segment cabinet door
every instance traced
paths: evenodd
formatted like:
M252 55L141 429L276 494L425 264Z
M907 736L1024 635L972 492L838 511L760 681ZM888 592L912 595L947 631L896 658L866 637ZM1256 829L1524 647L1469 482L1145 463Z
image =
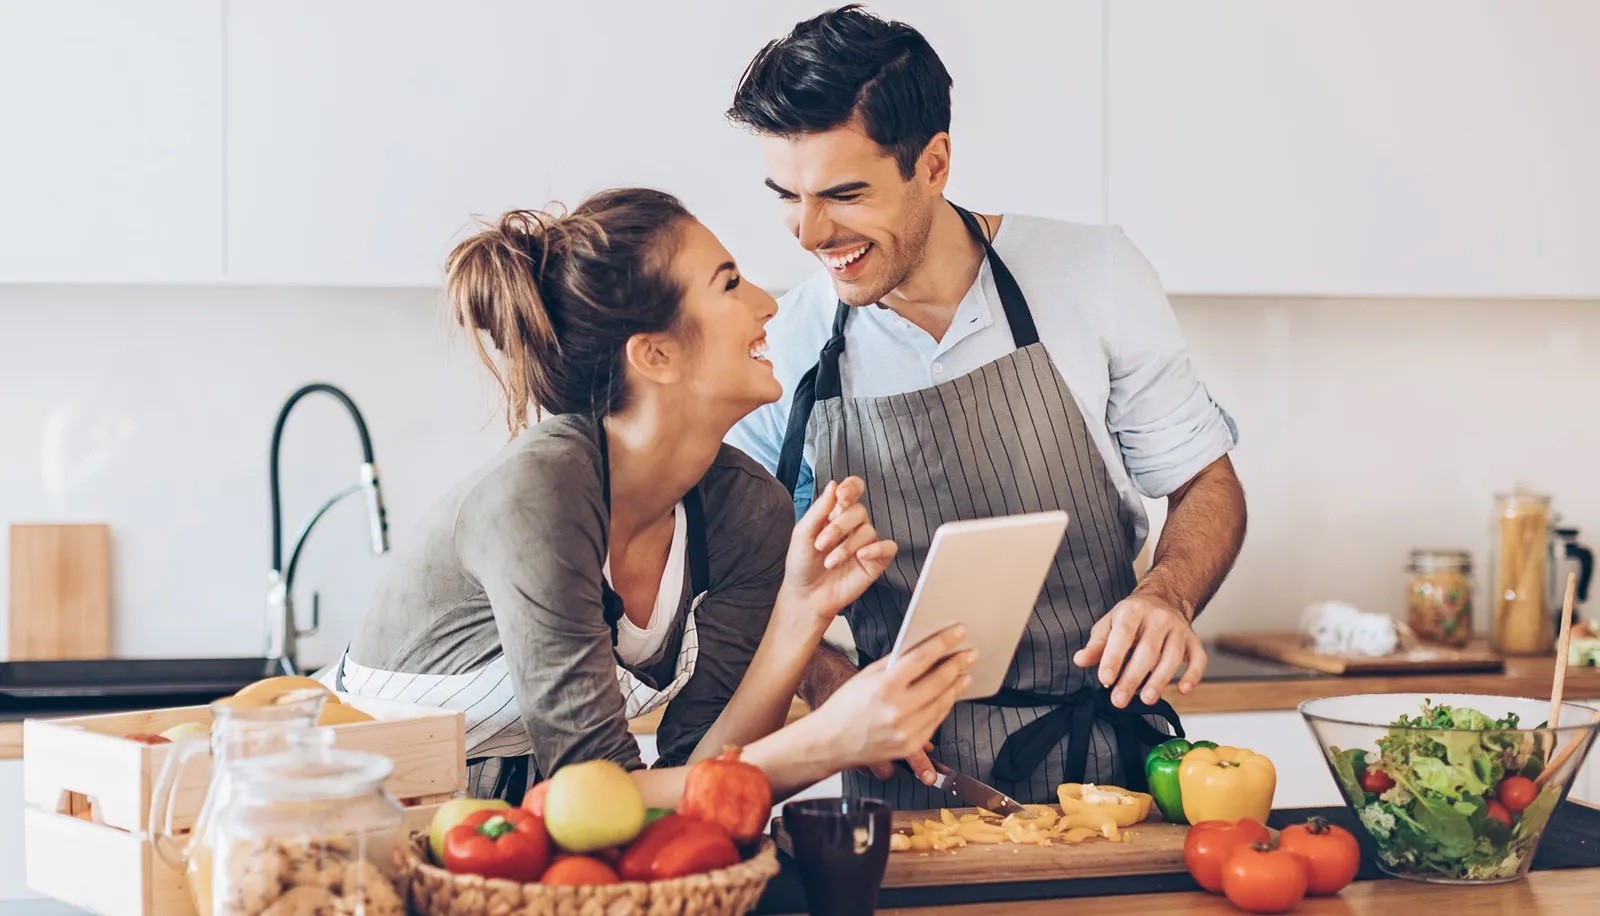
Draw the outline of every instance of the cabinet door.
M798 0L763 3L723 0L678 5L639 0L612 0L600 3L560 5L550 11L564 39L555 47L558 122L568 126L551 137L560 150L554 178L556 195L569 202L605 186L641 184L675 192L721 239L753 280L771 289L787 289L815 269L815 260L801 251L782 225L778 205L762 183L765 173L757 139L723 119L740 76L760 48L824 7ZM907 22L926 37L953 76L953 168L949 198L979 210L1006 210L1091 221L1100 219L1100 3L1080 0L1048 5L1002 0L977 11L968 0L893 0L869 6L878 15Z
M409 0L400 4L386 0L235 0L229 5L228 156L229 276L248 282L439 286L450 243L470 229L472 214L493 216L508 208L542 206L548 198L553 137L574 127L562 124L550 89L551 50L563 37L551 22L558 4L544 2Z
M1600 293L1600 108L1600 6L1583 0L1540 0L1512 5L1485 0L1348 0L1284 3L1267 0L1138 0L1108 5L1109 213L1145 251L1174 292L1452 295L1586 297Z
M4 134L0 194L0 282L214 281L222 270L222 0L127 0L109 3L87 0L8 0L0 5L0 119Z

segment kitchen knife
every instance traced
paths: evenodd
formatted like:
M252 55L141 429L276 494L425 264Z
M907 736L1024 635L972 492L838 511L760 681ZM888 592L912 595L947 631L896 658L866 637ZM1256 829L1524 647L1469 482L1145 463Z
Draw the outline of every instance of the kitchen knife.
M1035 816L1020 803L999 790L981 781L963 774L941 763L930 758L937 775L932 787L943 790L967 804L1003 815L1015 814L1021 817L1030 818ZM898 764L907 771L912 772L909 764L902 760Z

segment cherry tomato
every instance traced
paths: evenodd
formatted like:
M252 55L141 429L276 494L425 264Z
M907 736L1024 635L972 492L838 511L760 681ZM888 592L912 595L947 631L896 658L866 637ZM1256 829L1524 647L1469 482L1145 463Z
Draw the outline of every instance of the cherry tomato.
M1511 814L1519 814L1533 803L1538 794L1538 788L1532 780L1521 776L1512 776L1503 780L1499 785L1497 792L1497 798Z
M1203 821L1192 826L1185 838L1184 858L1188 871L1200 886L1211 893L1223 893L1222 871L1230 856L1239 848L1247 848L1254 843L1270 841L1270 831L1260 822L1247 818L1232 822L1220 820Z
M1507 807L1498 800L1489 800L1487 803L1487 809L1486 813L1487 817L1498 820L1507 826L1511 826L1511 814Z
M1359 868L1360 854L1359 844L1350 832L1319 817L1312 817L1306 823L1289 826L1280 832L1279 849L1299 855L1306 861L1308 874L1308 893L1315 895L1327 895L1336 894L1353 880Z
M578 855L570 855L559 858L546 869L539 881L541 884L574 886L612 884L620 881L617 873L606 863L596 858Z
M1283 913L1295 907L1304 897L1308 888L1308 867L1305 859L1295 853L1272 848L1263 842L1251 846L1236 848L1224 867L1222 878L1225 896L1237 909L1253 913Z
M1396 785L1395 781L1386 773L1382 770L1377 768L1368 768L1360 778L1361 787L1367 792L1380 795Z

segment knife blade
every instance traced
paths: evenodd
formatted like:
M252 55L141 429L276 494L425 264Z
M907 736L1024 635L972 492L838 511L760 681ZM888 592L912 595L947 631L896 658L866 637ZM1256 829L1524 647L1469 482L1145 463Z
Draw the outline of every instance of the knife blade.
M1001 791L979 780L961 773L929 757L937 775L932 786L946 792L969 805L1003 815L1014 814L1027 819L1035 816L1026 807ZM900 766L910 772L910 765L900 760Z

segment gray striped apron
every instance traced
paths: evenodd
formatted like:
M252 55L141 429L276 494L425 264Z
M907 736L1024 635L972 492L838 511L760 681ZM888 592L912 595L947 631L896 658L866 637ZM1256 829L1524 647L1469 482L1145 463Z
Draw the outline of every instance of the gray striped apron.
M455 674L401 673L363 666L350 661L347 648L338 661L317 677L338 692L462 711L465 715L468 794L481 798L504 798L516 806L532 783L548 775L531 771L532 740L520 714L504 655L499 655L481 669ZM697 487L686 493L679 506L685 514L687 544L684 549L691 598L670 680L660 684L618 662L614 668L627 719L639 718L668 704L692 678L698 659L698 635L695 616L709 589L709 557L703 503ZM614 646L625 605L607 581L602 581L603 614ZM602 426L598 435L605 507L610 508L608 441Z
M910 393L870 398L843 397L839 367L851 307L839 302L829 342L796 389L776 476L793 494L805 448L810 446L817 483L857 474L866 480L865 500L880 536L896 541L901 549L890 567L845 614L864 664L890 652L935 531L943 522L1051 510L1068 511L1071 522L999 694L983 700L959 703L934 736L934 759L992 784L1024 802L1054 802L1061 782L1103 782L1141 788L1145 749L1168 736L1153 725L1164 718L1181 735L1176 715L1165 701L1116 709L1092 670L1071 663L1094 623L1133 590L1133 521L1068 387L1041 344L1023 292L968 211L955 207L969 231L982 245L1017 350L959 378ZM888 784L850 771L843 775L847 795L881 797L901 811L949 806L949 796L898 770Z

